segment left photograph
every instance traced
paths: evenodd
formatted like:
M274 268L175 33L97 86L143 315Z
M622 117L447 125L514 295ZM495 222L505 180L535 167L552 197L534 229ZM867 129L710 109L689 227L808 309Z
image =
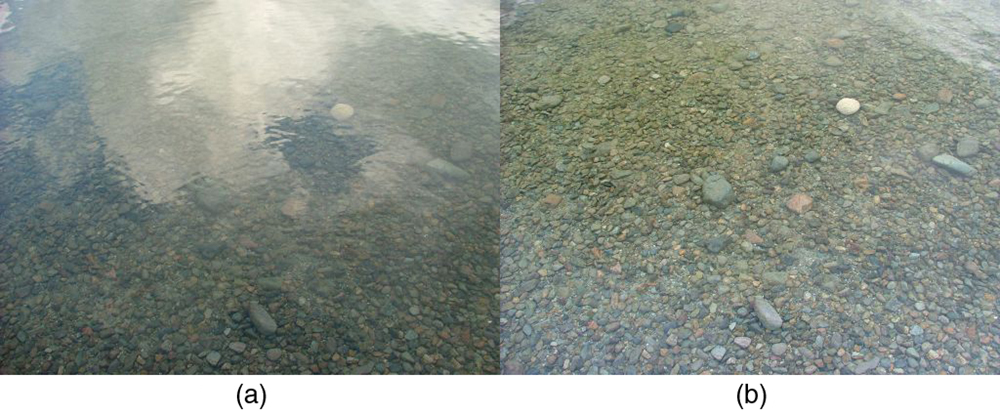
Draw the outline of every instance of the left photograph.
M498 314L500 181L499 0L185 1L63 0L40 2L0 0L0 374L491 374L500 372Z

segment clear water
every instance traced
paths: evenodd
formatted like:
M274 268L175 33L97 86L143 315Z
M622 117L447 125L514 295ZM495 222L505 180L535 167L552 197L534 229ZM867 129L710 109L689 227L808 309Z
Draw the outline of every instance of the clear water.
M496 317L499 171L499 41L497 1L205 1L153 2L65 0L48 2L12 1L7 32L0 34L0 356L3 373L484 373L498 370ZM277 324L272 334L249 319L249 305L259 303ZM352 106L354 116L338 120L330 110L336 103Z
M996 374L1000 368L1000 329L997 285L1000 281L1000 167L1000 91L996 66L1000 23L995 0L822 0L789 1L725 0L686 1L504 0L501 92L503 99L503 191L509 206L501 215L501 358L507 373L589 374ZM835 108L842 98L857 99L861 111L844 115ZM976 170L967 176L936 163L932 158ZM723 177L729 184L709 183Z

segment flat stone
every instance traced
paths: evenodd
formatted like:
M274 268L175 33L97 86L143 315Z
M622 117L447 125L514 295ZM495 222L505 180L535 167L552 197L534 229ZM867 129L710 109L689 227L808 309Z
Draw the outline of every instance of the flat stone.
M974 106L980 109L984 109L989 107L992 105L992 101L987 98L983 97L977 99L973 101Z
M782 356L786 353L788 346L786 343L776 343L771 346L771 351L773 355L778 356Z
M965 138L957 143L956 153L958 157L969 157L974 155L978 153L980 148L980 144L978 140L974 138Z
M921 145L917 150L917 155L921 160L926 161L932 161L932 159L940 153L940 150L935 143L928 142Z
M765 283L773 285L786 285L788 277L788 273L783 271L768 271L763 273L763 278Z
M859 375L861 374L865 374L877 367L880 361L880 358L876 356L871 359L857 364L854 370L854 373Z
M549 110L554 108L560 105L563 101L563 97L559 95L545 95L540 99L536 102L532 104L534 109L539 110Z
M835 56L830 56L825 59L824 59L822 63L827 66L832 67L839 67L844 65L844 62L842 60Z
M941 154L936 156L932 159L933 163L954 173L964 176L970 176L975 173L975 170L968 164L948 154Z
M277 325L274 319L268 313L263 306L255 302L251 302L248 309L248 314L252 322L258 331L266 335L276 333Z
M435 158L426 163L427 167L431 169L431 170L444 176L460 180L469 178L471 176L468 172L441 158Z
M705 181L702 189L703 193L703 199L707 204L718 207L724 207L732 203L735 198L732 185L724 178L718 175L710 175Z
M228 347L232 350L238 353L243 353L245 350L247 346L245 343L241 342L231 342Z
M954 97L954 93L950 89L944 88L940 89L937 95L937 101L941 103L945 103L946 104L951 103Z
M726 3L714 3L708 5L708 9L713 12L716 13L722 13L728 10L728 4Z
M211 351L206 357L207 362L211 365L213 366L217 366L221 359L221 355L219 352L215 351Z
M803 193L799 193L794 195L788 200L786 204L787 208L796 213L801 214L807 212L811 209L813 201L811 197Z
M706 247L709 252L716 254L720 252L725 246L727 241L725 237L716 237L709 239L706 243Z
M545 196L541 201L543 203L553 207L558 206L562 201L562 197L557 194L551 193Z
M266 277L258 279L257 283L260 288L265 291L282 291L282 279L279 277Z
M734 339L734 343L738 346L745 349L749 347L751 343L752 342L750 338L741 336L742 337L737 337Z
M754 300L754 310L757 317L765 327L765 328L773 330L779 329L782 325L783 321L781 317L772 305L763 296L756 296Z

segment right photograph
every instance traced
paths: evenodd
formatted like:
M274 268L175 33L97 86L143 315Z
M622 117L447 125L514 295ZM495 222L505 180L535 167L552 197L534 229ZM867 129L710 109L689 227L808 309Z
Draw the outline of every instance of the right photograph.
M627 1L577 0L501 1L502 210L500 224L500 357L505 374L1000 374L1000 161L1000 7L995 0L819 0Z

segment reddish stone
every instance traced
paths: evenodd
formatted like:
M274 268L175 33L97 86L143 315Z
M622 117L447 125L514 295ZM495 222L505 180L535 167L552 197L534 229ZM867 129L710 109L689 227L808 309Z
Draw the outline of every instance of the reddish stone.
M752 244L762 244L764 241L764 239L758 235L758 234L751 230L747 230L744 236L745 239Z
M807 212L811 209L813 201L811 197L803 193L799 193L794 195L790 198L786 204L787 207L794 212L801 214Z

